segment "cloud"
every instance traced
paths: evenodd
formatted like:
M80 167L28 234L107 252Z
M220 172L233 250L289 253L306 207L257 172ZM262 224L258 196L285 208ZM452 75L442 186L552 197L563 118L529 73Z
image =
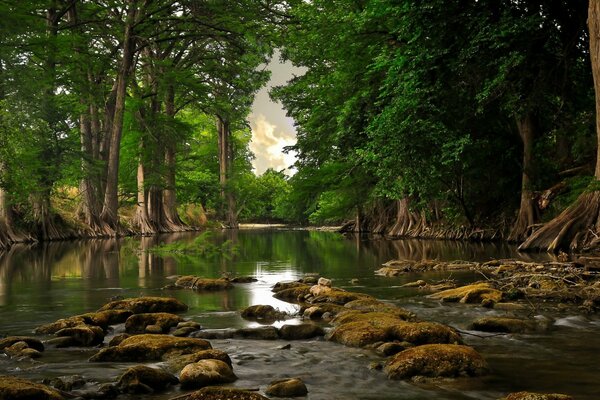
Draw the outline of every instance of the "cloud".
M293 131L279 129L278 126L270 122L264 114L252 114L250 118L250 123L252 131L252 140L250 144L250 148L256 156L253 165L257 174L262 174L266 169L271 168L278 170L288 169L295 161L295 155L292 153L287 154L283 153L283 147L295 144L295 135Z

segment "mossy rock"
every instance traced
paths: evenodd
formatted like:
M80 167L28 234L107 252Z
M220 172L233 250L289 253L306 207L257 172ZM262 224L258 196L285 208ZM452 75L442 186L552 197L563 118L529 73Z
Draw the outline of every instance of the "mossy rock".
M61 393L47 386L24 379L8 376L0 376L0 399L13 400L65 400Z
M206 359L212 359L219 360L227 364L232 368L232 362L228 354L220 350L216 349L210 349L208 350L203 350L192 354L188 354L176 357L170 358L167 362L167 366L170 371L176 372L180 372L186 365L198 362L198 361Z
M376 300L371 296L366 294L353 292L344 291L339 289L333 288L326 288L331 290L324 291L320 296L315 296L308 301L312 304L323 303L331 303L340 305L344 305L352 301L359 300Z
M162 313L149 313L135 314L130 316L125 323L125 329L127 333L142 333L147 332L146 328L151 325L155 325L159 327L159 333L164 333L168 332L170 328L178 325L179 323L184 321L184 319L174 314L160 312Z
M279 333L278 329L272 326L260 326L262 327L250 328L242 328L235 331L233 337L243 339L268 340L275 340L279 339Z
M343 324L335 328L326 335L326 339L352 347L362 347L379 342L385 342L388 338L388 331L384 328L374 326L368 321L356 321Z
M174 375L162 369L139 365L128 369L118 378L117 386L123 393L152 393L156 391L162 391L172 385L176 385L179 381Z
M390 358L386 363L384 369L390 379L408 379L416 376L435 377L447 377L478 376L485 375L489 370L487 364L481 355L472 348L468 346L449 344L430 344L411 348L403 351Z
M313 320L317 320L322 319L326 313L330 318L335 316L341 312L348 311L348 309L343 306L336 304L320 303L322 304L311 305L308 307L303 307L302 312L304 317Z
M177 279L175 283L175 287L190 289L200 291L215 291L233 289L233 284L229 280L221 278L219 279L213 279L203 278L195 276L184 276Z
M161 297L140 297L136 298L131 298L110 302L102 307L97 311L116 310L128 310L135 314L146 313L154 313L161 312L174 313L187 311L188 306L175 298Z
M44 351L44 346L40 340L36 338L32 337L24 336L11 336L0 340L0 350L4 350L6 348L10 347L16 343L21 342L25 342L29 348L31 348L41 352Z
M380 276L389 277L395 277L407 271L407 269L403 268L387 267L383 267L375 271L375 274Z
M410 343L415 345L430 344L453 344L462 343L461 337L456 330L444 324L433 322L407 322L401 321L387 328L390 339Z
M82 314L58 320L54 322L37 327L35 332L39 334L53 334L63 329L76 327L81 325L98 326L105 330L111 325L113 325L125 322L133 313L128 310L108 310Z
M476 320L470 325L470 329L486 332L515 333L523 333L536 331L538 327L535 322L509 317L483 317Z
M234 382L237 378L230 365L222 361L213 359L204 359L197 362L186 365L180 372L180 380L182 388L195 388L218 384Z
M484 282L485 283L477 283L443 291L429 295L428 298L437 299L446 302L474 303L478 304L484 301L492 301L495 303L500 302L502 298L502 292L496 289L492 288L489 284Z
M375 299L359 299L346 303L343 307L353 310L368 312L382 312L391 314L401 319L405 320L409 320L413 319L417 316L413 313L400 307L385 303Z
M373 326L382 327L387 327L401 321L396 315L384 312L366 312L351 310L339 314L330 322L334 325L337 326L348 323L359 321L369 321Z
M59 331L67 328L71 328L82 325L85 325L85 320L80 316L75 316L67 318L61 319L54 322L37 327L34 332L37 334L54 334Z
M276 293L285 290L294 288L307 287L310 289L311 286L309 284L297 281L283 281L275 284L272 288L272 292Z
M277 291L274 293L273 297L280 300L292 303L299 303L304 302L305 297L310 293L310 286L302 284L301 285Z
M505 397L499 400L574 400L574 398L568 395L560 394L543 394L523 391L522 392L512 393Z
M134 362L145 361L158 361L187 354L191 354L204 350L211 349L210 343L206 340L194 338L184 338L165 335L143 334L129 337L124 340L116 346L102 349L89 359L93 362L128 361Z
M73 339L73 345L90 346L95 346L102 343L104 339L104 331L101 327L97 326L89 325L78 325L78 326L66 328L62 329L55 333L56 336L61 337L69 337Z
M234 388L216 387L207 387L194 392L189 395L185 400L268 400L268 398L254 392Z
M270 383L265 392L268 396L279 397L296 397L305 396L308 394L308 390L306 386L302 380L298 378L287 378L274 381Z
M286 319L288 315L285 313L275 309L272 305L254 305L248 307L241 311L241 315L243 319L262 321L271 322Z
M296 325L288 324L283 325L279 330L279 335L282 339L287 340L303 340L310 339L316 337L322 336L325 334L324 329L320 327L311 323L305 323Z

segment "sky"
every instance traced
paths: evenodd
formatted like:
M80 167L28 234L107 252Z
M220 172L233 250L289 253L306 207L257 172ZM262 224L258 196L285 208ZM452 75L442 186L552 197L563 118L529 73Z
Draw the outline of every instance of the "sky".
M293 119L286 117L285 111L280 103L275 103L269 98L268 91L274 86L283 85L296 74L301 75L301 69L293 67L290 62L282 63L278 53L275 53L267 67L271 72L271 79L266 86L258 92L254 101L249 119L252 132L252 140L249 146L256 158L252 163L256 174L261 175L267 168L272 168L278 171L283 170L290 176L294 172L287 169L294 164L296 158L293 153L283 154L283 147L295 144L296 138Z

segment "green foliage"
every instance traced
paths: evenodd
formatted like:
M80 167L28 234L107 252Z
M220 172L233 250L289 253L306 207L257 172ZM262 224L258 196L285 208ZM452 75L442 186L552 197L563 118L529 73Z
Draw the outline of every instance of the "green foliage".
M146 251L163 256L170 255L178 257L200 257L204 259L213 259L219 257L228 260L235 256L239 251L239 246L235 244L230 240L226 240L220 243L216 241L217 239L212 231L206 231L196 237L190 242L178 241L168 244L157 245Z

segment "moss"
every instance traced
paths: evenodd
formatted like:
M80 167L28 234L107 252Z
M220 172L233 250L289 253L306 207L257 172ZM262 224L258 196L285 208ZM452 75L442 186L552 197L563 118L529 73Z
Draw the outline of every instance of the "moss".
M181 355L193 353L211 348L210 344L207 340L192 338L184 338L165 335L142 334L127 338L116 346L102 349L96 354L89 359L93 362L118 361L154 361L163 360Z
M104 332L102 328L97 326L83 325L78 326L66 328L56 332L56 336L61 337L69 337L73 339L76 344L84 346L94 346L102 343L104 339Z
M180 374L180 380L182 388L194 388L223 383L229 383L234 382L237 378L230 366L222 361L213 359L205 359L194 363L186 365L182 370Z
M184 276L177 279L175 283L176 287L184 288L201 291L214 291L232 289L233 285L229 280L223 279L210 279L202 278L195 276Z
M356 321L343 324L333 329L326 337L329 340L349 346L354 347L364 347L373 343L386 341L388 336L386 329L374 327L369 321Z
M486 374L488 370L487 364L481 355L472 348L467 346L450 344L430 344L407 349L397 354L387 361L385 367L385 371L390 379L406 379L416 376L441 377L478 376Z
M270 305L252 305L241 311L241 315L244 319L269 321L273 322L273 321L286 319L287 315L286 313L277 310Z
M214 349L210 349L208 350L204 350L191 354L184 355L172 358L168 360L167 365L170 371L178 372L182 370L186 365L198 362L198 361L206 359L212 359L219 360L227 364L232 368L232 362L228 354L220 350Z
M499 302L502 298L502 292L496 289L492 288L489 284L484 282L485 283L477 283L453 289L446 290L429 295L428 298L438 299L447 302L476 303L480 303L485 300L489 300L495 302Z
M307 388L303 381L297 378L286 378L271 382L265 392L268 396L279 397L293 397L306 396L308 392Z
M11 336L0 340L0 350L7 348L19 342L26 342L27 346L38 351L44 351L44 346L40 340L36 338L24 336Z
M174 298L160 297L140 297L138 298L130 298L111 302L101 307L99 311L114 310L128 310L135 314L142 313L150 313L163 312L174 313L187 311L188 307L185 304Z
M309 300L310 304L325 303L330 303L334 304L343 305L352 301L359 300L375 300L372 296L365 294L345 291L334 288L330 288L332 289L325 291L320 295L316 296Z
M460 336L454 329L446 325L434 322L402 322L402 321L388 327L389 339L407 342L417 345L425 344L454 343L462 343Z
M187 398L187 400L225 400L223 399L232 400L267 400L269 399L257 393L238 389L221 387L207 387L192 393Z
M161 391L172 385L176 385L179 381L175 376L162 369L139 365L128 369L118 378L117 387L124 392L129 393L148 393L148 387L152 393L152 391Z
M327 313L332 317L336 316L338 313L343 312L349 310L343 306L335 304L321 303L323 304L310 305L310 307L304 307L302 311L304 317L313 320L317 320L322 318L325 313Z
M385 303L375 299L358 299L345 304L344 307L354 310L370 312L383 312L394 315L394 316L404 320L410 320L415 318L415 314L411 312L400 307Z
M284 301L292 303L299 303L304 301L305 296L309 294L310 290L310 286L302 284L302 285L284 289L275 292L273 296L278 299Z
M35 383L24 379L8 376L0 376L0 399L21 400L29 400L33 399L40 400L62 400L65 398L57 391L44 385Z
M561 394L544 394L528 392L523 391L523 392L512 393L502 400L573 400L573 397L567 395Z
M175 326L179 323L184 321L184 319L174 314L168 313L145 313L141 314L134 314L128 318L125 324L125 329L127 333L144 333L149 325L156 325L159 327L160 333L164 333L168 332L170 328Z
M536 330L537 326L535 322L523 320L522 319L506 317L483 317L476 320L471 324L470 329L488 332L518 333L532 332Z
M303 287L307 287L311 288L309 284L303 282L293 281L286 282L286 281L276 283L273 287L272 290L274 293L293 288Z

